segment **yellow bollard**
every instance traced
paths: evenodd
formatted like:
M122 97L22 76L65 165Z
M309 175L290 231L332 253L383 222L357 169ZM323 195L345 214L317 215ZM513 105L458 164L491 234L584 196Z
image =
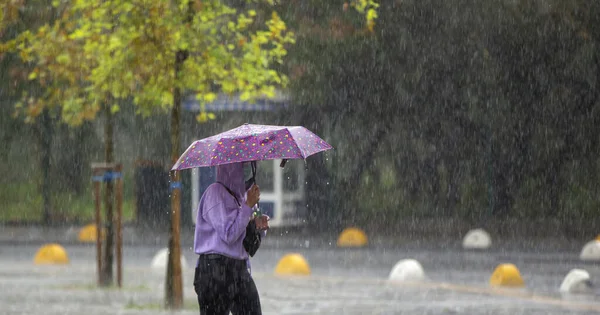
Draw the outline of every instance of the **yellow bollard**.
M68 256L65 250L61 245L57 244L48 244L41 247L36 254L34 258L34 263L39 265L40 264L68 264L69 260Z
M524 282L517 267L513 264L502 264L497 266L490 279L490 285L495 286L516 287L520 287L524 286Z
M97 229L95 224L89 224L81 228L81 229L78 235L78 240L81 242L88 243L92 243L96 242L97 238ZM103 228L102 235L102 239L106 238L105 237L105 232Z
M360 229L356 228L346 228L339 236L337 242L337 246L342 247L362 247L367 245L368 239L364 231Z
M287 254L280 259L275 269L275 275L310 275L311 273L310 267L305 259L301 254L296 253Z

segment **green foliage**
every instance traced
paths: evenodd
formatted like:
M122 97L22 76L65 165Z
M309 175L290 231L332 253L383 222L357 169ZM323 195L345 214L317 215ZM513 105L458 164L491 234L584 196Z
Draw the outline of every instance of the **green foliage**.
M387 217L412 216L457 216L476 221L490 216L562 218L582 216L591 217L597 210L594 196L598 191L597 184L584 178L596 178L597 168L590 168L584 177L568 177L571 163L595 164L599 152L600 60L594 48L600 41L600 30L597 26L599 6L580 2L554 1L548 10L527 2L491 2L467 0L439 1L438 0L380 2L377 19L377 32L366 34L346 29L340 22L343 13L324 15L333 29L324 36L304 36L291 57L298 74L291 83L295 100L303 106L291 110L302 124L326 136L335 149L321 174L331 185L337 200L317 207L329 209L341 220L369 222L369 213L388 213ZM390 163L398 180L391 190L380 172L390 173ZM316 185L316 191L326 188Z
M219 91L231 94L239 92L243 101L259 96L273 96L276 87L287 85L287 77L273 69L273 65L280 64L287 53L286 46L294 43L294 36L274 11L268 17L260 16L264 23L264 27L257 27L259 14L255 8L240 11L220 1L175 1L115 0L111 1L69 1L53 3L61 8L61 17L54 23L45 25L37 30L26 31L3 46L3 50L16 51L24 61L36 65L27 75L30 80L38 82L45 89L41 95L27 93L17 107L28 119L35 118L46 107L59 107L64 120L75 125L94 118L105 99L131 99L139 113L147 115L159 109L166 110L173 106L172 94L175 88L193 92L201 102L211 102ZM177 52L185 51L187 57L177 79L174 70ZM203 112L199 116L199 120L214 119L213 114ZM112 113L119 112L120 101L110 105ZM272 5L272 1L255 1Z
M378 2L373 0L355 0L350 3L357 11L365 15L367 29L368 27L369 31L374 31L375 21L378 16L377 10L379 6Z
M37 191L37 185L12 183L12 184L0 184L0 199L3 200L3 209L0 213L0 223L42 223L42 217L41 208L42 202L41 196ZM95 213L93 200L91 194L87 194L80 196L70 192L66 191L65 192L55 193L52 198L53 206L52 216L53 222L62 223L87 223L93 221ZM123 205L123 222L132 222L135 218L134 198L131 196L124 198Z
M85 92L84 98L64 97L63 111L90 113L84 118L92 118L97 110L97 102L105 99L108 94L115 99L131 98L141 114L149 114L157 108L167 109L171 107L173 89L178 88L196 93L199 100L209 101L215 98L215 85L226 93L241 92L243 100L260 95L272 96L276 86L285 85L288 80L285 76L270 69L274 63L280 63L287 52L285 46L294 42L292 33L286 31L286 25L275 12L266 22L264 30L251 31L250 27L255 23L256 11L239 12L219 1L178 1L175 6L172 1L153 1L131 0L127 1L74 1L67 11L69 17L78 17L77 22L63 24L61 30L69 34L60 41L76 44L81 53L52 53L52 64L69 74L83 73L83 80L74 79L73 89ZM44 45L54 37L48 37L40 30L37 42L26 41L22 53L26 58L35 51L37 60L47 60L48 49L42 49L35 44ZM174 65L178 51L187 51L187 56L179 77L175 77ZM75 64L86 64L85 68L72 71L65 66ZM118 112L119 104L111 105L113 112ZM85 56L85 62L75 60L76 56ZM63 72L52 69L57 76ZM83 104L91 109L82 108Z

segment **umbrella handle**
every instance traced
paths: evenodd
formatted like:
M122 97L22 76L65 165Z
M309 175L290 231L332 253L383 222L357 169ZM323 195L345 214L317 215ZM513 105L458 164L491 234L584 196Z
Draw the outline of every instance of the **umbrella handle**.
M252 184L256 184L255 177L256 177L257 165L256 161L251 161L251 165L252 175L251 182ZM260 210L259 202L257 201L255 208L256 209L253 213L253 217L257 217L262 215L262 212Z

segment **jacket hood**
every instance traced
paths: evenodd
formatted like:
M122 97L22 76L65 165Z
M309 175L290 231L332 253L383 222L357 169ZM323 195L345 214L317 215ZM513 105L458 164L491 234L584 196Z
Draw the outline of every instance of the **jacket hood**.
M234 192L240 201L243 200L245 192L245 184L243 163L233 163L229 164L217 165L216 181L221 183Z

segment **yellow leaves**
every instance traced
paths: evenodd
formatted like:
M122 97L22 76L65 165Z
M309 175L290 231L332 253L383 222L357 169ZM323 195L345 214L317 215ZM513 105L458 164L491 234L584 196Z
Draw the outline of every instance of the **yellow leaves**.
M56 61L60 64L66 64L70 63L71 59L69 55L66 53L62 53L64 54L61 54L56 57Z
M203 98L206 103L210 103L215 101L217 97L218 96L214 93L207 93L203 95Z
M208 113L204 111L201 112L201 113L196 116L197 121L201 123L204 123L208 121L208 120L212 120L216 119L216 117L214 113Z
M231 31L235 31L237 27L236 28L236 23L232 22L234 21L229 21L227 24L228 30Z
M251 96L252 96L250 92L248 91L243 91L240 96L240 100L242 101L246 101L250 100Z
M358 12L365 15L367 29L372 32L374 28L375 21L378 17L377 9L379 8L378 2L374 0L353 0L350 5L355 8ZM346 4L344 4L344 8L348 8Z
M42 88L34 95L25 95L17 112L26 116L26 121L32 121L42 112L44 108L61 107L66 114L62 119L69 123L80 123L85 119L91 119L96 112L92 106L84 105L87 89L83 86L84 82L83 78L89 74L88 69L93 63L84 61L88 55L83 51L81 41L75 40L74 37L86 38L85 32L71 36L76 24L66 21L58 20L55 24L42 26L34 33L28 31L18 35L11 45L11 51L18 53L23 61L32 63L36 66L26 75L28 79L37 81Z
M281 19L277 13L278 12L273 11L271 15L271 20L266 24L268 25L270 29L284 30L286 29L286 25L285 24Z
M173 95L171 91L170 90L168 91L162 91L161 96L162 97L161 104L168 104L172 105L173 101Z
M229 81L224 81L222 82L221 83L221 87L224 93L229 94L234 93L232 92L236 91L236 85L233 83Z
M109 50L112 51L116 50L122 47L123 45L121 39L115 36L110 36L109 39Z
M274 33L262 32L260 32L253 38L255 43L259 45L263 45L269 42L270 39L273 39L273 36L270 36Z
M367 27L372 33L375 24L375 20L378 16L377 11L374 9L369 9L367 12L366 17L367 23Z
M95 102L84 101L84 98L72 98L66 100L62 105L62 110L61 115L64 121L71 125L76 126L81 125L85 121L89 121L95 119L101 107Z
M15 50L16 44L17 44L15 40L12 40L4 43L0 43L0 55L7 52Z
M89 30L88 30L84 28L79 28L69 35L69 38L72 39L76 40L79 39L83 39L89 36L90 34Z
M285 23L274 11L264 25L251 25L259 14L253 8L242 13L220 1L185 0L176 2L182 7L174 5L172 0L72 0L56 25L48 26L12 45L24 60L30 60L36 68L28 74L30 79L44 84L44 96L29 109L30 115L39 112L39 107L60 106L65 120L75 123L94 118L106 96L110 95L116 99L132 99L142 114L173 106L173 88L196 92L201 103L215 102L214 85L226 93L241 93L243 98L250 99L260 95L272 98L276 87L287 84L287 78L271 67L276 62L281 62L286 53L286 45L294 43L294 34L288 31ZM176 79L174 73L175 53L179 50L190 52ZM214 114L201 110L197 117L198 121L205 122L216 118ZM189 10L188 4L192 4L194 17L192 21L182 17L182 12ZM116 114L121 108L117 105L111 105L111 111Z
M275 92L275 88L272 86L266 86L261 89L261 94L265 97L270 98L274 98L276 93Z
M240 31L246 29L251 23L252 25L253 20L254 19L250 18L243 14L239 14L241 15L238 15L237 24L237 30Z
M38 70L39 71L37 68L33 70L28 76L29 81L30 80L33 80L37 78L38 74Z

